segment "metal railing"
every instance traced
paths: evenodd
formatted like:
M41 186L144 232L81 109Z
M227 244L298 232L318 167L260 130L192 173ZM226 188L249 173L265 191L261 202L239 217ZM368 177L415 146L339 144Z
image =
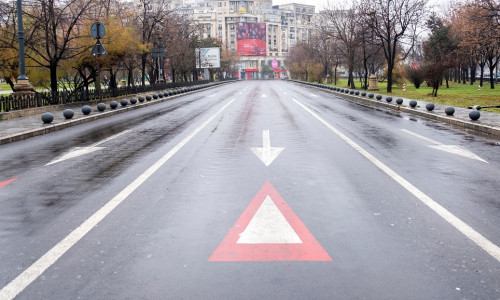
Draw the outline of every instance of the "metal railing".
M20 96L15 94L0 96L0 112L5 112L45 106L94 101L101 99L97 90L87 90L81 87L81 89L70 91L59 91L54 93L50 92L36 92L33 94L24 95ZM209 79L201 81L183 82L160 83L152 85L142 86L131 86L109 89L104 89L100 92L103 100L114 98L122 96L177 88L210 83Z

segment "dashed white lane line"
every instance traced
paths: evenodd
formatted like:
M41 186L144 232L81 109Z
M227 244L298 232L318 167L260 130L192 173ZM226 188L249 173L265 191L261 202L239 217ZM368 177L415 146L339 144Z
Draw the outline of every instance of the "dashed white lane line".
M500 248L446 209L409 182L369 153L333 126L324 120L318 115L297 100L293 99L298 105L315 118L348 144L376 166L427 206L468 238L498 261L500 263Z
M52 265L101 221L107 216L120 204L139 187L174 155L213 120L227 108L236 99L232 99L213 115L205 121L161 158L157 161L129 185L107 203L77 228L69 234L61 241L35 262L8 284L0 290L0 299L4 300L9 299L13 299Z

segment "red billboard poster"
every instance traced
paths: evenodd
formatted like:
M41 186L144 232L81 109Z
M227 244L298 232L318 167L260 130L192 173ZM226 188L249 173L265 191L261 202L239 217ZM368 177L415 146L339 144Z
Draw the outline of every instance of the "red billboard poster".
M266 27L265 23L255 23L241 22L237 24L237 55L244 56L266 56Z

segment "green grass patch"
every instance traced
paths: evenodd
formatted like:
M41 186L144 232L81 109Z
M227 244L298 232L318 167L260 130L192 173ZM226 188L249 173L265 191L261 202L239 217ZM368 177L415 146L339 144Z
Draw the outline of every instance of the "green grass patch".
M11 88L7 83L3 82L1 83L0 84L0 91L11 91Z
M450 88L448 88L444 85L439 88L437 97L431 96L432 88L425 85L425 83L417 90L412 83L406 82L406 91L403 92L402 88L402 84L397 85L393 85L392 93L387 93L387 82L379 82L378 85L380 89L377 93L390 95L394 97L400 97L431 102L439 104L466 108L473 105L485 106L496 105L500 105L500 85L495 85L495 89L491 89L489 82L483 83L483 87L478 92L478 84L470 85L470 83L465 84L461 84L450 82ZM342 79L337 81L337 86L342 87L347 87L347 80ZM500 113L500 109L484 109L482 110ZM355 85L359 88L360 84L358 80Z

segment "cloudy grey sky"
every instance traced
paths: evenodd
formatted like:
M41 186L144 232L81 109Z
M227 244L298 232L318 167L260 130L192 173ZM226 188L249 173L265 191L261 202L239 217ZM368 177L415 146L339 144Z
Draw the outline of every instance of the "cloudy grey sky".
M282 4L297 3L303 4L314 5L316 6L316 11L323 9L327 6L328 1L332 1L335 2L340 0L273 0L273 4L276 5ZM430 8L434 10L445 11L447 10L450 4L453 0L430 0L428 4ZM459 2L462 0L454 0L455 2Z

